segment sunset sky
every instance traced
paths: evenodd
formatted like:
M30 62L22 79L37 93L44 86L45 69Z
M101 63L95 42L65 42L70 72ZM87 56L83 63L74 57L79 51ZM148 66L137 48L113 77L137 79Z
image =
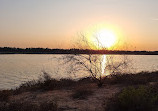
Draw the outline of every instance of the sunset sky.
M19 47L24 48L28 47L59 48L72 48L73 44L77 37L77 33L84 32L90 32L93 27L96 27L100 28L102 26L114 31L122 43L128 44L129 50L158 50L158 0L0 0L0 47Z

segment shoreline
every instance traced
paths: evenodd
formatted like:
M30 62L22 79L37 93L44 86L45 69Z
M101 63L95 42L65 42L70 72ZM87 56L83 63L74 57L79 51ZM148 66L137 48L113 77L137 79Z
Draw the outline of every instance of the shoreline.
M98 50L90 49L74 49L76 48L68 49L57 49L41 48L22 48L6 47L0 47L0 54L115 54L115 55L117 54L122 55L120 54L127 55L158 55L158 51L137 51L121 50L114 50L102 49Z
M52 55L61 55L72 54L76 55L77 54L76 53L1 53L0 51L0 55L12 55L16 54L21 55L26 55L24 54L29 55L29 54L36 55L43 55L41 54L46 55L48 54L49 56L49 54ZM78 54L89 55L87 54L92 54L105 55L158 55L158 54L125 54L111 53L77 53Z
M36 110L42 106L45 106L46 109L39 110L39 111L43 111L43 110L47 111L47 108L50 108L49 105L54 108L56 108L59 110L51 110L54 111L65 111L63 110L72 111L81 111L85 110L90 111L95 111L95 109L102 111L104 111L104 107L103 104L107 102L110 98L119 93L125 88L129 87L130 86L136 87L141 86L151 86L157 84L158 84L158 71L154 71L156 72L143 72L135 74L131 74L113 75L111 77L107 78L108 77L103 78L103 82L104 82L103 86L99 88L95 82L90 77L79 79L81 80L76 81L69 79L64 79L56 80L52 78L48 78L44 80L33 81L29 81L23 84L17 88L16 89L6 90L0 91L0 108L8 108L12 107L13 104L15 108L15 109L24 108L20 111L26 110L23 111L28 111L32 108L37 107L37 109ZM21 107L15 106L17 104L21 104ZM3 104L7 104L10 106L3 106ZM10 110L6 110L4 111L8 111Z

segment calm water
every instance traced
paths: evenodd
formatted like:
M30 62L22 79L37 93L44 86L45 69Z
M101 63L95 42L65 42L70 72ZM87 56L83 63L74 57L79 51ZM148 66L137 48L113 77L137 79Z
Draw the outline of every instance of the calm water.
M35 80L39 78L42 74L43 70L44 71L48 73L54 78L79 78L87 75L88 74L84 73L77 75L71 74L65 70L68 66L61 64L57 58L61 57L61 55L27 55L23 54L23 55L16 54L14 55L0 55L0 89L3 89L14 88L20 85L20 84L30 80ZM158 56L156 55L128 55L128 58L130 58L132 64L133 65L128 68L130 72L152 71L158 70ZM114 55L117 57L118 57L118 55ZM120 54L119 57L121 56Z

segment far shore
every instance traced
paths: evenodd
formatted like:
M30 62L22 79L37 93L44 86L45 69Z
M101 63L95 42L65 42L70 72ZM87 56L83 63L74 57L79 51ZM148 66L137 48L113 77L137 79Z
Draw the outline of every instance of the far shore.
M57 49L41 48L21 48L5 47L0 47L0 54L107 54L122 55L122 54L125 55L158 55L158 51L133 51L117 50L112 50L102 49L98 50L82 49Z

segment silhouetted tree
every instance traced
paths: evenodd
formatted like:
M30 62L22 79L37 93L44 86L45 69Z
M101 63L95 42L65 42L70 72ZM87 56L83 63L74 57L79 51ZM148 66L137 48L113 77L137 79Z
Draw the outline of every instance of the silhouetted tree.
M83 73L87 72L93 80L95 80L99 88L100 87L103 85L103 79L102 81L105 72L108 71L109 71L110 74L115 74L121 71L121 69L126 67L128 64L127 57L124 56L123 59L118 60L120 61L115 61L115 57L111 55L105 56L107 55L102 55L96 54L89 53L85 54L74 54L64 55L62 58L62 59L70 68L70 73L76 73L78 72ZM95 50L102 50L102 49L106 50L105 46L104 48L103 46L97 38L96 36L97 43L96 44L88 41L85 35L81 33L79 42L75 44L81 49L87 48L91 50L97 49Z

